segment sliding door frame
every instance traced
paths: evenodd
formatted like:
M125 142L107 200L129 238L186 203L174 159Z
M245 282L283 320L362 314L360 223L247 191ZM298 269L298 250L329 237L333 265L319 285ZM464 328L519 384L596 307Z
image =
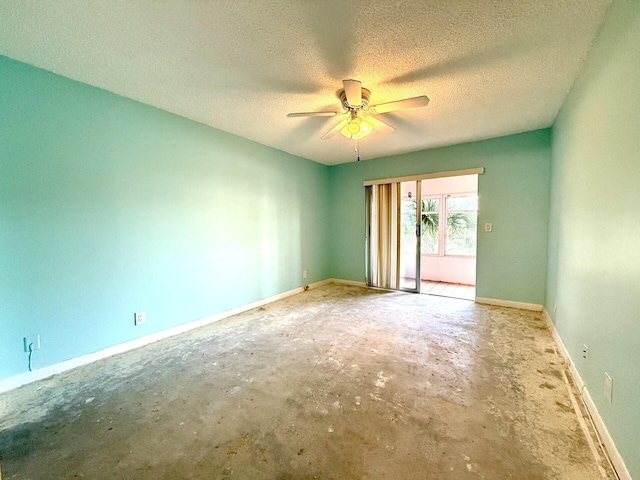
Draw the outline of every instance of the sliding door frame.
M484 167L478 167L462 170L444 171L432 173L390 178L372 180L364 181L363 183L364 187L382 184L394 183L398 183L406 181L421 180L457 176L469 175L476 174L480 175L484 174Z
M372 286L372 272L373 268L371 246L371 223L373 186L377 185L397 183L397 213L398 232L396 249L397 259L396 289L409 292L419 293L421 284L421 226L422 180L447 177L470 175L484 175L484 167L477 167L468 169L436 172L432 173L364 181L365 191L365 270L365 274L367 285ZM401 209L401 192L400 183L410 181L416 181L416 227L415 231L417 244L415 261L416 265L416 287L412 289L401 287L399 274L400 264L400 245L399 232Z
M398 265L398 276L399 280L398 289L402 291L414 293L420 293L421 281L421 202L421 194L422 180L412 180L399 181L398 195L400 196L398 203L398 218L401 219L401 207L402 199L401 195L402 187L402 183L415 181L416 187L415 201L416 205L416 223L414 227L416 255L414 260L415 264L415 288L406 287L402 287L402 283L400 275L400 265L402 265L402 255L400 238L397 243ZM399 224L402 222L399 219Z

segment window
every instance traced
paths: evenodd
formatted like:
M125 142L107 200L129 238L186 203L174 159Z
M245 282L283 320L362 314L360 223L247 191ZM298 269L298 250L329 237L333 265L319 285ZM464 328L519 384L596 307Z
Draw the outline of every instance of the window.
M440 197L435 198L423 198L422 203L422 219L421 250L423 254L430 254L439 255L439 236L440 201Z
M422 198L422 232L421 236L422 246L422 254L435 255L476 256L476 236L478 199L476 195L463 195L448 195L430 196ZM441 228L440 218L446 218L446 228Z
M447 208L447 220L446 239L445 243L446 247L445 255L461 255L474 256L476 253L476 244L477 208L478 196L467 196L455 197L451 196L446 198Z

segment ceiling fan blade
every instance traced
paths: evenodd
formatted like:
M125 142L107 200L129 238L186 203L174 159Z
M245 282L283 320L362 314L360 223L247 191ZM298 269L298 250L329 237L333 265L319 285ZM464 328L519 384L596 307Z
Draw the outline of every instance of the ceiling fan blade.
M413 97L381 104L372 106L368 110L368 112L374 114L380 114L399 110L417 108L427 106L429 102L429 97L422 95L424 96Z
M352 107L356 108L362 105L362 89L360 81L354 80L348 79L350 80L343 80L343 84L348 105Z
M349 119L345 119L334 126L334 127L321 137L322 140L327 139L332 137L340 131L349 121Z
M338 112L300 112L296 113L290 113L286 116L292 118L297 117L324 117L335 116L341 114Z
M383 133L391 133L397 129L388 124L372 116L367 116L366 121L370 123L376 131Z

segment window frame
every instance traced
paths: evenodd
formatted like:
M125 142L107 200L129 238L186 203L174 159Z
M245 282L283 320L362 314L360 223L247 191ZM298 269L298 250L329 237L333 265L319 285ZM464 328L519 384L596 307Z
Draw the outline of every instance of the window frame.
M453 210L449 211L447 204L447 198L479 197L477 192L458 192L460 193L448 194L422 195L422 200L438 199L439 203L438 216L439 214L438 233L438 253L425 253L421 252L421 255L433 257L466 258L477 258L477 222L476 225L476 252L474 255L452 254L447 254L447 217L449 213L476 213L476 219L480 208L473 210ZM422 212L425 213L437 213L435 212ZM444 229L442 221L444 218Z

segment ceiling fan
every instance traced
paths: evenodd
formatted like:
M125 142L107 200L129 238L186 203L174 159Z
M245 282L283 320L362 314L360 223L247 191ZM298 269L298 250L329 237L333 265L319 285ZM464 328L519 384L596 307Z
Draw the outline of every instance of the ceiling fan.
M358 140L367 136L374 130L382 132L392 132L396 129L373 116L395 111L427 106L430 99L425 95L369 106L369 102L371 94L370 90L362 87L360 81L350 79L342 81L344 88L340 93L343 112L311 112L289 113L288 117L338 116L349 116L337 124L320 138L327 139L332 137L339 132L348 138Z

